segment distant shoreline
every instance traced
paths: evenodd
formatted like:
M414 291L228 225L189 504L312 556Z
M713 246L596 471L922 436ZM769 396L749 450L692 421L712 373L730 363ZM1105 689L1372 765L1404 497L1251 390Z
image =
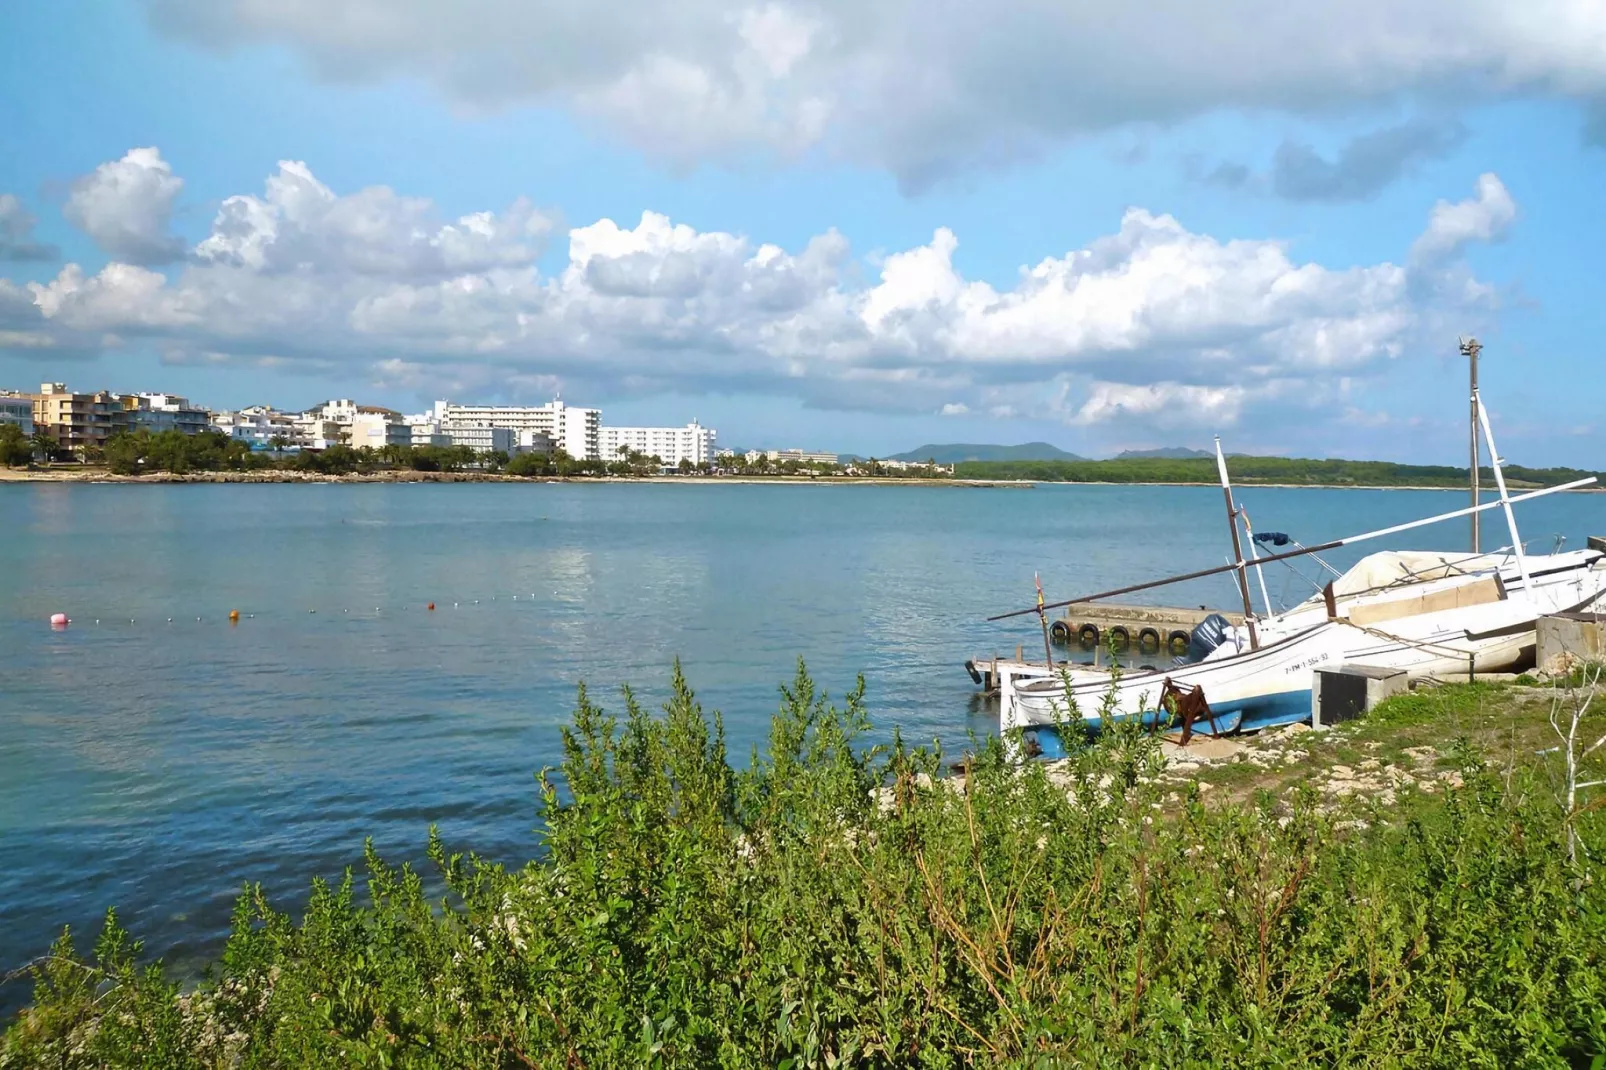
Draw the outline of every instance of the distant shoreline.
M1036 485L1031 481L1018 480L833 476L632 476L518 476L502 473L395 470L366 473L334 474L290 470L218 471L175 474L163 472L135 475L116 475L100 468L0 469L0 484L42 483L119 484L137 485L338 483L361 484L407 483L506 483L519 484L568 483L577 484L618 483L622 484L715 485L727 484L939 486L981 488L1028 489Z
M354 484L412 483L531 483L701 485L822 485L930 486L1005 489L1029 489L1039 486L1148 487L1192 487L1220 489L1218 483L1186 481L1091 481L835 476L580 476L515 476L502 473L468 472L387 471L341 475L288 470L230 471L117 475L100 468L0 469L0 484L37 483L145 484L347 483ZM1430 491L1467 493L1468 487L1409 484L1270 483L1246 480L1233 482L1236 488ZM1565 493L1601 493L1606 487L1579 488ZM1538 490L1538 484L1513 484L1512 491Z

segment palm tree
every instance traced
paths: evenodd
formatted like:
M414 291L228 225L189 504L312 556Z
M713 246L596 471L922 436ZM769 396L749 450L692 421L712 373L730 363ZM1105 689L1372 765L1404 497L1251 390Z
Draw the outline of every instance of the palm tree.
M58 448L55 438L47 431L43 429L36 429L30 440L34 451L41 459L47 462L51 460Z

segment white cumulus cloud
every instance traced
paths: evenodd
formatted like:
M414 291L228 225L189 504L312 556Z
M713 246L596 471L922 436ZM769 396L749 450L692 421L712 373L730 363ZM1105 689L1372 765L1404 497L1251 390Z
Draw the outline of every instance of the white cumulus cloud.
M1440 258L1456 254L1469 243L1497 240L1504 235L1517 216L1516 203L1498 176L1492 173L1485 173L1477 180L1475 197L1457 202L1438 201L1433 208L1427 228L1413 247L1413 256L1421 259Z
M173 206L184 185L155 147L130 149L122 159L101 164L93 173L75 182L63 210L66 217L110 256L130 263L151 265L172 261L183 255L183 242L169 232Z
M218 49L255 41L289 45L332 81L417 76L455 98L481 106L532 101L566 106L599 117L638 145L672 160L706 159L765 148L791 154L816 145L861 163L888 167L913 184L963 166L994 166L1071 137L1134 123L1170 123L1225 109L1327 116L1404 98L1440 100L1454 107L1481 99L1542 94L1593 102L1606 101L1606 7L1582 0L1351 0L1253 0L1044 3L1028 0L939 5L902 0L439 0L147 0L157 28Z
M1495 295L1454 256L1468 242L1499 237L1515 209L1497 177L1484 176L1472 201L1436 206L1417 245L1434 256L1337 268L1300 260L1287 243L1271 238L1223 238L1193 231L1169 215L1131 208L1104 237L1024 267L1007 287L964 276L953 263L959 235L940 227L929 242L864 263L841 234L830 230L791 250L733 233L698 230L647 210L632 227L606 218L568 231L568 260L552 274L535 265L553 218L520 199L507 209L443 221L432 202L379 187L337 194L303 164L285 162L260 194L223 200L208 234L166 271L115 260L93 275L70 263L51 280L20 286L0 280L0 327L30 341L0 344L14 352L146 344L173 360L235 361L320 372L361 367L376 382L418 390L514 396L557 389L597 399L657 391L783 394L816 406L884 412L1021 415L1076 424L1227 425L1261 405L1286 413L1365 378L1491 308Z

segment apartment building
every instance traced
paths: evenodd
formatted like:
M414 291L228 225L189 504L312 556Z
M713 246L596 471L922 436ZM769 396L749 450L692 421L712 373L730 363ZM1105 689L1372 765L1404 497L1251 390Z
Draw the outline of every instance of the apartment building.
M133 429L144 428L154 432L176 430L186 434L196 434L211 428L211 413L207 410L194 406L185 398L165 393L141 393L121 396L122 405L130 415L130 424Z
M43 383L38 394L32 396L32 419L36 430L43 431L54 439L58 449L78 451L101 447L115 434L128 430L132 423L131 415L118 395L105 391L81 394L70 392L63 383Z
M464 405L443 400L437 401L430 412L409 419L414 423L432 423L443 433L451 434L458 429L498 427L509 429L519 434L529 432L545 435L555 447L560 448L576 459L601 459L600 428L600 410L568 406L559 399L545 405L531 406Z
M683 427L601 427L599 433L601 458L606 461L620 459L629 451L659 458L667 466L678 466L683 460L699 465L711 463L715 455L716 431L701 426L695 419Z
M839 456L835 453L819 451L807 451L799 449L782 449L784 450L750 451L743 456L750 463L766 460L772 463L784 463L788 462L836 464Z
M0 392L0 424L9 423L19 425L24 436L32 436L34 432L33 411L33 396L10 391Z
M400 413L387 409L368 406L358 406L347 425L349 445L360 448L378 449L392 445L410 446L412 442L412 431Z
M277 411L268 406L250 406L237 411L213 413L210 424L217 430L248 443L252 449L260 450L273 448L276 442L289 446L299 446L304 444L294 415Z
M465 446L478 452L501 452L510 454L514 452L517 445L517 432L507 427L489 427L454 426L443 432L452 446Z

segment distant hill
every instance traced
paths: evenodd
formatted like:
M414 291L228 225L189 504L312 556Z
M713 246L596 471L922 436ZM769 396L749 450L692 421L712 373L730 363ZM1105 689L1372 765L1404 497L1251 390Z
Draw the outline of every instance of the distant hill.
M911 462L934 460L942 465L972 461L1081 461L1087 459L1044 442L1031 442L1013 446L985 444L927 444L907 452L893 455L884 459Z
M1468 470L1449 466L1403 464L1390 462L1232 455L1228 468L1234 485L1265 484L1319 486L1400 486L1462 488L1468 485ZM1210 455L1173 458L1148 456L1126 457L1100 461L1003 461L959 463L955 472L961 478L1049 482L1215 484L1219 475ZM1519 488L1551 486L1588 476L1606 479L1606 474L1565 468L1532 468L1509 463L1503 467L1508 484ZM1484 486L1493 486L1492 469L1482 468Z
M1163 447L1154 449L1134 450L1124 450L1112 459L1119 460L1154 458L1165 459L1210 458L1215 455L1210 451L1180 447Z

